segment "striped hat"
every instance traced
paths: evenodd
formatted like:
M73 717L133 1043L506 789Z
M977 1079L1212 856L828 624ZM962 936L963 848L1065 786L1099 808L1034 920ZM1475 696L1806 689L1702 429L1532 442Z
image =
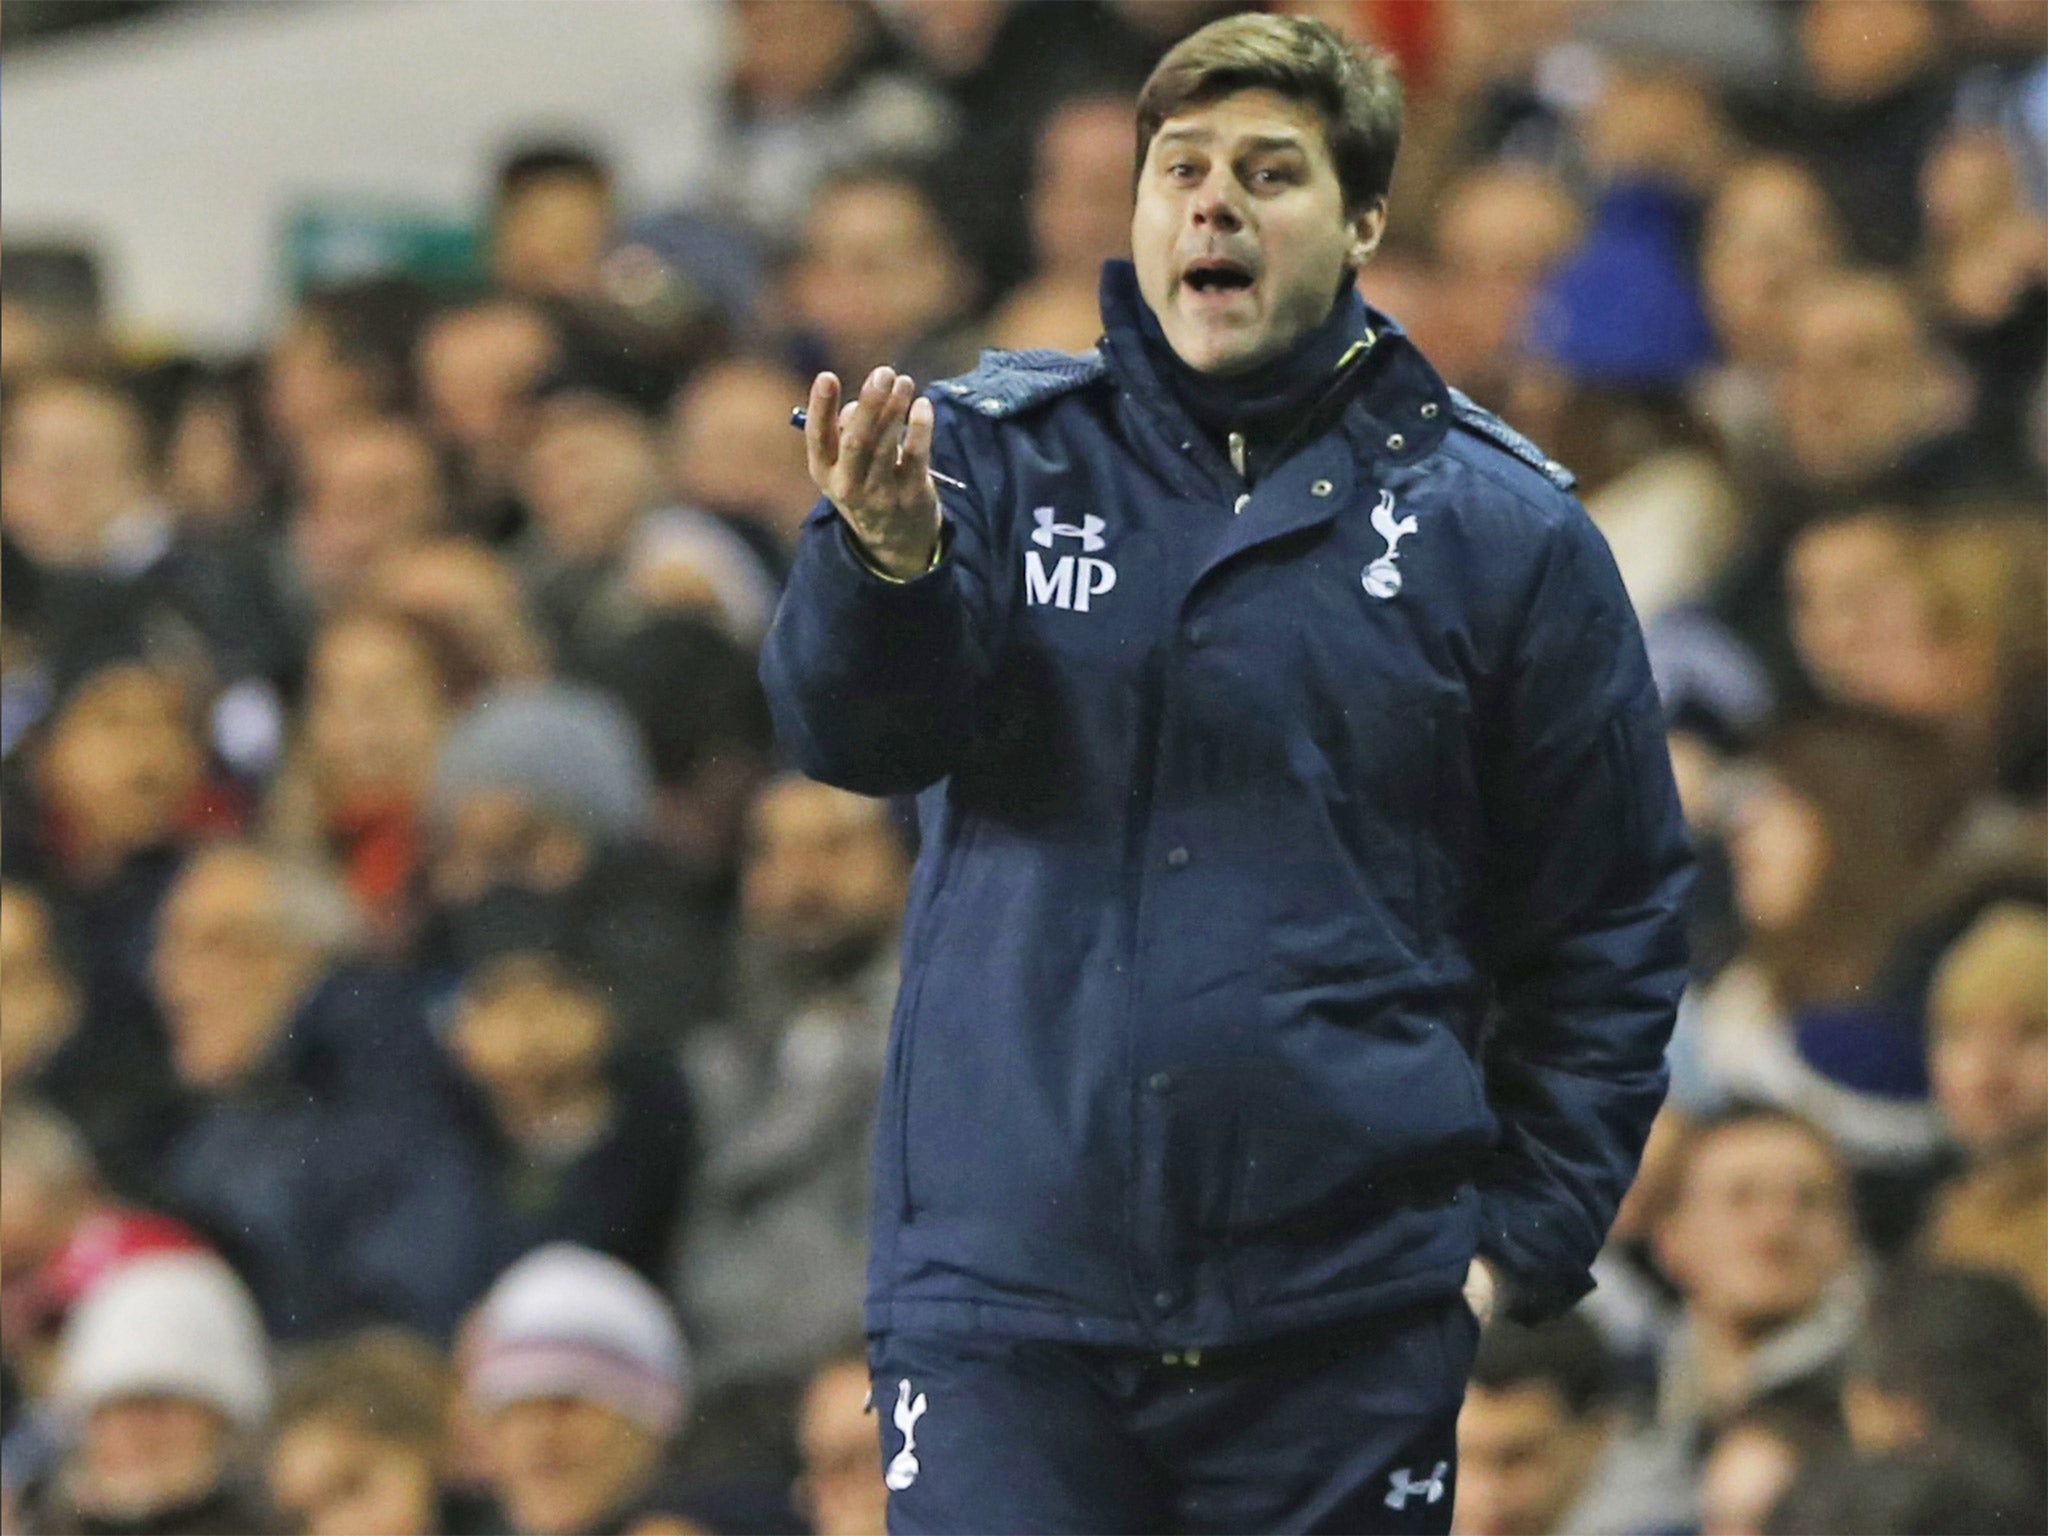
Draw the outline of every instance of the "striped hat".
M532 1252L502 1273L481 1306L464 1376L465 1395L485 1412L540 1397L575 1397L605 1403L658 1436L665 1436L682 1418L688 1391L688 1361L680 1330L664 1299L648 1282L620 1261L573 1244L555 1243Z

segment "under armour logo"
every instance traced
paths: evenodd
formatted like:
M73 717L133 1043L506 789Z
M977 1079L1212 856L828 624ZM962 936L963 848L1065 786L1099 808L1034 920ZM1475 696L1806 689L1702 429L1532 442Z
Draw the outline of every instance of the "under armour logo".
M1105 543L1102 534L1106 526L1105 519L1093 514L1085 514L1081 525L1057 522L1055 508L1048 505L1035 507L1032 512L1038 527L1030 535L1033 542L1045 548L1052 548L1056 536L1074 537L1081 539L1084 552L1092 554L1102 549Z
M899 1399L893 1414L895 1426L903 1436L903 1446L890 1462L885 1474L885 1483L888 1489L899 1492L912 1487L921 1469L915 1450L915 1426L928 1409L926 1394L918 1393L913 1402L911 1382L904 1378L899 1385Z
M1395 498L1391 492L1382 490L1371 515L1371 525L1386 543L1386 550L1367 566L1362 577L1363 586L1374 597L1384 599L1394 597L1401 590L1402 578L1396 565L1398 546L1402 539L1416 531L1418 521L1412 514L1396 522L1393 516Z
M1448 1462L1438 1461L1427 1478L1418 1480L1413 1477L1409 1468L1398 1469L1391 1474L1392 1489L1386 1497L1385 1504L1396 1511L1404 1511L1410 1495L1421 1495L1425 1504L1433 1504L1441 1500L1445 1493L1444 1478L1449 1469Z

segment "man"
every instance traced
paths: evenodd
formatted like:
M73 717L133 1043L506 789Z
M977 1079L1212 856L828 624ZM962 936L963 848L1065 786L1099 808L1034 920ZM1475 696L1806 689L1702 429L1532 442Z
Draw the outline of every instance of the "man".
M1785 1110L1739 1105L1700 1122L1679 1155L1673 1200L1652 1234L1656 1257L1685 1300L1682 1321L1665 1346L1659 1368L1655 1439L1665 1477L1677 1488L1696 1480L1706 1429L1761 1401L1831 1399L1837 1394L1842 1361L1863 1313L1863 1285L1845 1166L1838 1148L1815 1126Z
M165 1252L136 1258L99 1283L73 1313L61 1345L53 1392L56 1403L79 1430L48 1482L30 1491L28 1528L55 1533L90 1532L121 1536L224 1536L263 1528L262 1510L240 1475L242 1444L261 1427L271 1397L267 1342L249 1293L221 1259L199 1252Z
M685 1064L706 1117L706 1156L694 1221L679 1247L677 1284L708 1389L788 1403L816 1355L856 1328L868 1206L864 1175L897 975L896 934L909 873L901 840L883 805L790 774L772 784L754 806L741 886L741 1011L736 1021L698 1031L685 1045Z
M273 1335L295 1341L368 1321L390 1321L444 1337L488 1278L483 1191L470 1164L421 1097L436 1064L424 1023L394 988L339 966L352 916L344 894L252 847L220 843L193 857L166 899L157 928L153 978L184 1103L157 1173L166 1205L216 1241L246 1276Z
M762 662L783 742L806 774L869 794L920 791L921 840L878 1146L868 1319L895 1529L1446 1529L1459 1400L1486 1294L1498 1275L1518 1316L1535 1320L1579 1296L1665 1086L1662 1052L1683 974L1687 855L1641 639L1612 564L1559 465L1448 390L1396 328L1354 299L1352 280L1383 234L1400 99L1386 61L1303 19L1239 14L1201 30L1166 56L1140 96L1134 264L1106 268L1101 354L999 354L929 398L883 367L845 404L830 374L813 382L807 439L821 490Z
M668 1515L651 1511L668 1441L686 1409L689 1383L685 1343L658 1293L623 1264L578 1246L558 1243L536 1250L505 1271L486 1296L466 1335L463 1393L488 1489L501 1507L505 1528L522 1536L594 1536L601 1532L664 1536L678 1528Z

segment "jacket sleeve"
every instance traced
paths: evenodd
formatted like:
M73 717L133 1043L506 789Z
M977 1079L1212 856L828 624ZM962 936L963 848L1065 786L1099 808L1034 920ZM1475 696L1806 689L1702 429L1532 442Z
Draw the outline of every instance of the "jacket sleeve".
M817 780L870 796L913 793L950 774L967 747L990 666L991 559L974 493L941 486L943 526L940 556L931 570L904 582L878 575L853 547L854 535L829 502L821 499L804 525L790 576L763 650L760 672L780 742L795 766ZM938 460L958 479L967 466L940 451Z
M1509 1313L1530 1322L1567 1307L1592 1288L1590 1269L1628 1186L1667 1085L1665 1050L1687 972L1684 914L1693 868L1640 629L1606 543L1575 502L1551 539L1501 685L1500 711L1481 767L1489 866L1481 913L1496 1013L1483 1051L1489 1101L1501 1125L1501 1139L1481 1178L1482 1252L1506 1273Z

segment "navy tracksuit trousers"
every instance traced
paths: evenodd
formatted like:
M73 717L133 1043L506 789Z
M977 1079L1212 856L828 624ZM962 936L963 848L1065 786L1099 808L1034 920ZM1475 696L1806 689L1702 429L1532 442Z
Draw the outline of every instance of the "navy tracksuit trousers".
M1171 1356L1137 1350L996 1337L883 1333L870 1340L869 1359L894 1536L1016 1532L1109 1533L1256 1532L1441 1533L1449 1531L1455 1470L1455 1426L1479 1330L1462 1298L1455 1296L1386 1316L1265 1342Z

